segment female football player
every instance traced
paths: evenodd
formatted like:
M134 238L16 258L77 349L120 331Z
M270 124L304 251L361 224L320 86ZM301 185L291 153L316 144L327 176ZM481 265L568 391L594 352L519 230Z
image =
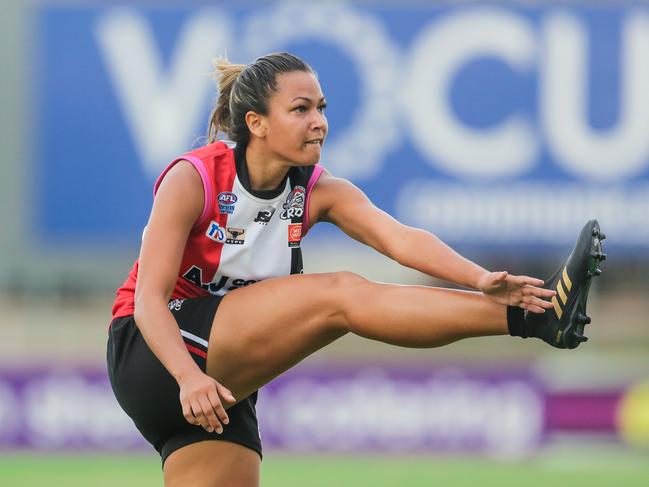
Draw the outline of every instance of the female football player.
M404 225L375 207L359 188L318 166L328 129L325 98L313 70L299 58L282 52L265 56L246 66L219 62L220 94L210 120L209 143L174 160L155 183L153 208L143 238L139 258L124 285L118 291L109 333L108 360L111 383L119 403L161 455L166 486L258 486L261 449L255 407L257 389L320 348L349 333L395 345L410 347L438 347L463 338L493 335L535 336L561 348L575 348L582 340L587 291L598 261L603 259L597 222L588 222L566 264L546 285L539 279L486 270L457 254L431 233ZM377 283L348 272L302 275L301 240L310 227L319 222L331 222L352 237L404 265L474 290L468 291ZM234 147L216 139L219 132L227 134Z

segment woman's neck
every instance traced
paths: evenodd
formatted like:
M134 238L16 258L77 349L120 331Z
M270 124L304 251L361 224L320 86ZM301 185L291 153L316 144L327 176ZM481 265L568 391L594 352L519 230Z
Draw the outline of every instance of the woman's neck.
M245 154L245 159L248 171L249 182L252 189L260 191L275 189L284 181L290 167L285 163L274 158L263 150L249 145L246 149Z

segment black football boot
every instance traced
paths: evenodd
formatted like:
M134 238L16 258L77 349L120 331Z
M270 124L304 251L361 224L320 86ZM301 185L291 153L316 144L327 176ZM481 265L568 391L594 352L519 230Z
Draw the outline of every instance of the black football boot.
M543 287L554 290L558 293L551 300L554 307L541 314L525 312L522 330L523 337L533 336L543 340L556 348L569 349L576 348L579 344L588 340L584 334L584 326L592 321L586 314L587 299L592 279L600 275L602 270L598 266L607 257L602 251L602 242L605 238L596 220L590 220L583 228L573 250L564 265L549 279L545 283Z

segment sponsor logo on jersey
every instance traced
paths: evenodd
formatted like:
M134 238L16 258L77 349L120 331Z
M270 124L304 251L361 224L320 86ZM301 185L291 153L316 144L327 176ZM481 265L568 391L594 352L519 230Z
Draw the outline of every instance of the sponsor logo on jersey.
M232 214L234 211L234 207L236 203L238 198L234 193L230 192L221 192L218 196L219 212L226 214Z
M235 278L223 275L219 276L216 274L212 282L203 282L203 272L202 268L195 265L192 265L188 270L183 273L183 278L200 288L214 295L222 295L229 291L250 285L258 282L258 280L252 279L247 279Z
M273 215L276 210L274 207L268 206L259 211L257 215L253 221L263 225L267 225L270 221Z
M224 243L226 240L225 229L218 224L218 223L214 221L210 221L210 223L205 234L209 238L214 241L220 243Z
M300 223L298 224L289 224L288 229L288 246L293 248L295 247L299 247L302 236L302 224Z
M246 230L241 228L227 227L226 230L226 237L225 244L243 245L245 240L245 234Z
M288 220L295 217L298 218L302 217L304 212L305 196L305 188L301 186L296 186L287 197L286 201L283 205L283 209L279 217L284 220Z

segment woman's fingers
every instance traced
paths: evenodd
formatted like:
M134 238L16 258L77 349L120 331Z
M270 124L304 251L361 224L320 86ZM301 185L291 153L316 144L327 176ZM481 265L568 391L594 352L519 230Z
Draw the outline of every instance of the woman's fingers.
M492 282L496 284L498 284L501 282L506 280L508 276L509 275L507 271L500 271L502 272L497 272L492 274L492 278L493 278Z
M534 305L528 305L526 309L530 312L538 314L542 314L546 311L542 308Z
M215 431L220 434L223 430L221 423L215 412L215 409L208 397L205 396L200 398L200 404L208 425L207 431L211 432Z
M529 297L528 302L529 305L534 306L538 308L549 309L553 308L553 304L549 301L532 296L533 297Z
M233 404L237 401L236 400L230 390L221 384L217 382L216 385L217 385L217 389L218 395L222 398L227 402Z
M543 286L544 282L543 280L535 278L528 276L512 276L515 283L524 286Z
M211 432L215 431L219 434L223 432L223 426L230 421L220 398L232 404L236 402L231 392L212 378L203 373L199 373L180 383L180 399L184 418L191 424L201 426L207 431Z
M551 289L547 289L528 285L522 288L523 294L528 295L545 298L551 298L556 295L556 291Z
M549 300L557 294L555 290L539 287L545 284L543 280L527 276L521 276L509 275L505 272L499 272L495 273L491 273L489 283L484 289L485 293L491 296L496 302L513 306L517 306L534 313L544 313L546 309L551 309L553 306Z
M209 431L210 431L209 423L206 417L202 407L199 401L195 400L191 402L191 409L194 417L200 426Z
M186 401L182 403L182 405L183 415L188 422L193 425L199 425L194 416L190 405L189 402Z
M531 297L526 297L521 299L521 300L518 304L519 307L532 313L541 314L545 313L545 308L550 307L551 309L552 304L546 301Z
M543 313L545 309L549 309L553 308L553 304L548 300L556 294L556 291L530 286L526 286L516 291L511 293L509 297L509 305L514 305L535 313Z
M188 405L183 405L183 414L189 423L203 427L207 431L221 433L223 432L223 425L229 424L229 418L216 391L216 387L214 389L193 399Z
M229 419L227 414L216 391L211 391L208 395L209 402L211 403L211 407L216 416L220 421L221 423L225 424L229 424Z

